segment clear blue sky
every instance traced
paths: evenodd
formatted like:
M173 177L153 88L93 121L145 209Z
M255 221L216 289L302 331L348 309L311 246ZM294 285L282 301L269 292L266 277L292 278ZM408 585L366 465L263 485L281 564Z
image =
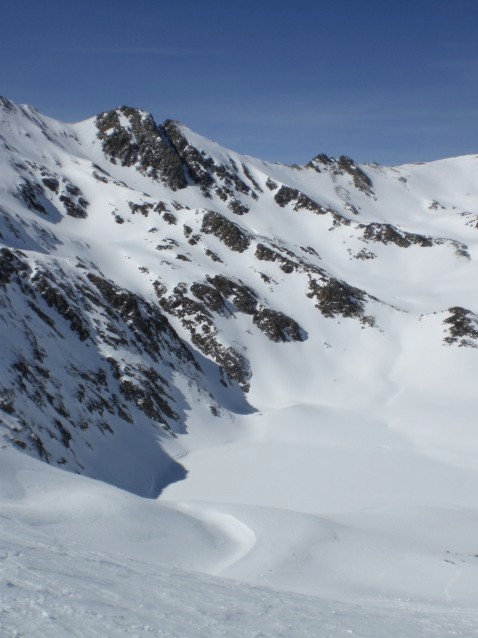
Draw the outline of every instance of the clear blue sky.
M177 118L200 133L238 151L277 161L304 163L321 151L332 155L347 154L360 161L376 161L386 164L426 160L478 151L478 0L233 0L0 0L0 94L36 106L41 112L66 121L77 121L122 104L141 107L152 112L156 119Z

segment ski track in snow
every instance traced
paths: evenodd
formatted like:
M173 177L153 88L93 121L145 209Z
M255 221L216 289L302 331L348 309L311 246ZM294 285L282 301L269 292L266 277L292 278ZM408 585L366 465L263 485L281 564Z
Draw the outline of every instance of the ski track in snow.
M217 564L211 565L208 571L213 575L217 575L245 557L254 547L256 540L255 535L251 529L236 517L205 506L195 505L177 502L173 504L176 510L184 513L202 523L206 529L212 533L220 553L224 555Z
M455 574L451 579L447 585L445 589L445 594L447 601L452 601L451 590L453 586L458 580L462 574L462 570L458 569L457 569Z

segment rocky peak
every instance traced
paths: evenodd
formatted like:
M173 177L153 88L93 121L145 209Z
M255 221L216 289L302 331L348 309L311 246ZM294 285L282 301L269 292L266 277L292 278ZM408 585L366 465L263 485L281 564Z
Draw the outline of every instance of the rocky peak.
M15 104L11 101L5 97L1 96L0 97L0 108L6 112L10 112L15 110Z
M233 213L240 215L249 212L249 207L240 199L245 195L256 200L261 189L248 168L243 164L240 168L232 158L225 162L219 162L202 149L198 149L189 141L182 125L178 120L167 119L161 126L157 124L151 114L129 106L123 106L114 110L102 113L96 118L97 136L101 140L103 152L114 163L119 163L123 166L133 166L142 173L153 180L162 182L173 190L179 190L191 185L197 186L205 196L211 198L215 195L227 203L228 207Z
M307 164L307 167L312 168L319 173L324 171L329 172L334 176L343 175L351 176L353 185L368 196L373 198L375 194L373 190L373 182L364 170L352 159L346 155L342 155L338 158L332 158L323 153L314 157L312 161Z
M114 110L102 113L96 117L97 136L101 140L104 153L113 163L119 163L123 166L135 166L140 172L157 181L162 181L173 190L181 189L187 187L187 182L180 157L170 139L164 126L158 126L151 114L132 107L123 106Z

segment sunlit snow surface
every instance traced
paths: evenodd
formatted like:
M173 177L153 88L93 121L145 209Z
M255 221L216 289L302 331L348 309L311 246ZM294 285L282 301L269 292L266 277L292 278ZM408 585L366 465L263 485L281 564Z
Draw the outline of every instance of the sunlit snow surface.
M157 502L147 501L98 482L60 472L13 451L1 450L0 455L0 522L0 635L7 637L122 636L203 637L338 637L345 636L402 638L459 636L465 638L478 636L478 615L475 606L464 603L468 594L471 599L476 583L468 581L469 591L453 599L460 575L469 571L463 556L450 555L447 574L443 570L441 601L423 600L422 596L399 593L392 597L380 596L378 565L386 572L387 558L367 537L347 539L343 526L280 510L218 506L212 516L212 508L194 507L189 517L179 513L185 506L166 507ZM268 577L284 568L282 587L272 589L190 572L241 557L238 549L246 550L251 539L239 521L241 515L271 537L257 540L264 546L255 568L264 570L263 583ZM360 566L375 585L373 594L363 599L358 588L349 600L288 592L303 571L306 580L319 582L330 561L340 568L342 581L353 577ZM406 554L419 550L417 541L403 541L395 569L396 581L427 580L440 575L441 569L437 563L435 574L420 572ZM329 547L333 536L344 551L319 561L315 551L321 541ZM448 535L455 532L464 524L476 529L476 518L461 512L459 520L449 521ZM437 512L421 515L427 526L436 522ZM421 569L427 562L427 543L421 543ZM442 526L447 517L438 514ZM272 560L261 566L268 554ZM276 557L283 555L280 567ZM283 545L274 548L279 539Z
M55 469L8 446L0 448L0 636L99 636L238 637L353 636L394 638L478 636L478 450L477 349L444 345L443 312L457 304L478 312L478 229L466 223L478 213L478 158L469 157L395 168L367 167L374 184L376 199L352 192L361 215L354 222L386 221L412 231L467 244L469 257L457 255L449 243L428 248L374 245L375 260L351 259L364 246L351 226L330 227L330 219L304 212L278 211L264 182L269 176L347 215L346 179L238 156L186 130L189 142L221 161L245 162L265 193L244 217L221 211L258 236L278 236L291 246L312 245L329 271L383 301L372 303L378 327L371 329L350 318L324 319L304 293L307 277L291 279L271 263L260 262L260 270L276 281L261 291L299 322L309 337L304 343L270 343L244 316L224 327L231 342L243 345L254 370L247 402L230 405L221 418L212 418L191 400L186 433L161 444L185 469L188 477L167 487L157 500L142 498L103 482ZM45 142L30 119L18 118L9 123L16 152L39 163L61 161L63 173L81 188L90 203L88 219L63 218L55 230L64 242L52 252L65 261L75 254L95 261L107 277L151 299L151 280L137 272L139 266L158 269L157 241L148 234L153 222L138 215L122 226L115 223L110 212L144 191L159 199L178 198L192 209L179 212L184 223L193 223L196 209L214 205L193 187L175 194L131 169L107 163L96 140L93 121L70 127L40 119L63 147ZM257 264L252 254L234 254L210 236L209 245L245 284L258 288ZM161 278L169 284L180 266L182 279L191 282L211 263L196 251L192 262L161 266ZM91 179L91 161L103 166L118 180L126 181L130 190L112 183L100 188ZM15 183L16 175L8 162L2 167L5 184ZM168 229L168 236L184 242L180 225ZM20 205L5 195L8 206L20 213ZM181 336L187 337L180 324L172 321ZM429 209L436 200L442 208Z

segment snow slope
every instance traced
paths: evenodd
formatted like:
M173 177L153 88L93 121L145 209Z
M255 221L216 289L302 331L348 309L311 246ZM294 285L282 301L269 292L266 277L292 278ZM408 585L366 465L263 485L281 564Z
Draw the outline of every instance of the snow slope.
M367 638L386 635L391 637L458 636L469 638L478 635L478 614L475 606L458 604L451 600L456 574L450 577L447 585L451 599L439 604L417 600L410 596L387 599L379 595L372 600L342 600L292 593L289 580L285 587L253 586L244 583L198 574L196 570L230 552L231 546L209 527L198 524L197 520L152 500L144 500L110 486L61 472L11 450L1 449L1 527L0 630L2 636L92 636L172 636L176 637L219 636L245 637L356 636ZM318 541L318 526L296 516L294 529L282 534L282 540ZM256 515L264 527L267 520L290 523L286 512L266 510ZM275 543L267 541L262 553L270 552ZM324 540L329 530L324 524L320 532ZM404 575L407 565L402 564L399 572ZM346 566L351 556L340 558ZM358 543L354 553L362 549Z
M158 126L147 113L124 107L79 124L62 124L2 98L0 105L0 315L3 347L0 354L1 508L1 628L5 635L323 636L472 636L478 634L478 492L476 415L478 156L390 168L319 156L303 167L267 163L226 150L173 121Z

